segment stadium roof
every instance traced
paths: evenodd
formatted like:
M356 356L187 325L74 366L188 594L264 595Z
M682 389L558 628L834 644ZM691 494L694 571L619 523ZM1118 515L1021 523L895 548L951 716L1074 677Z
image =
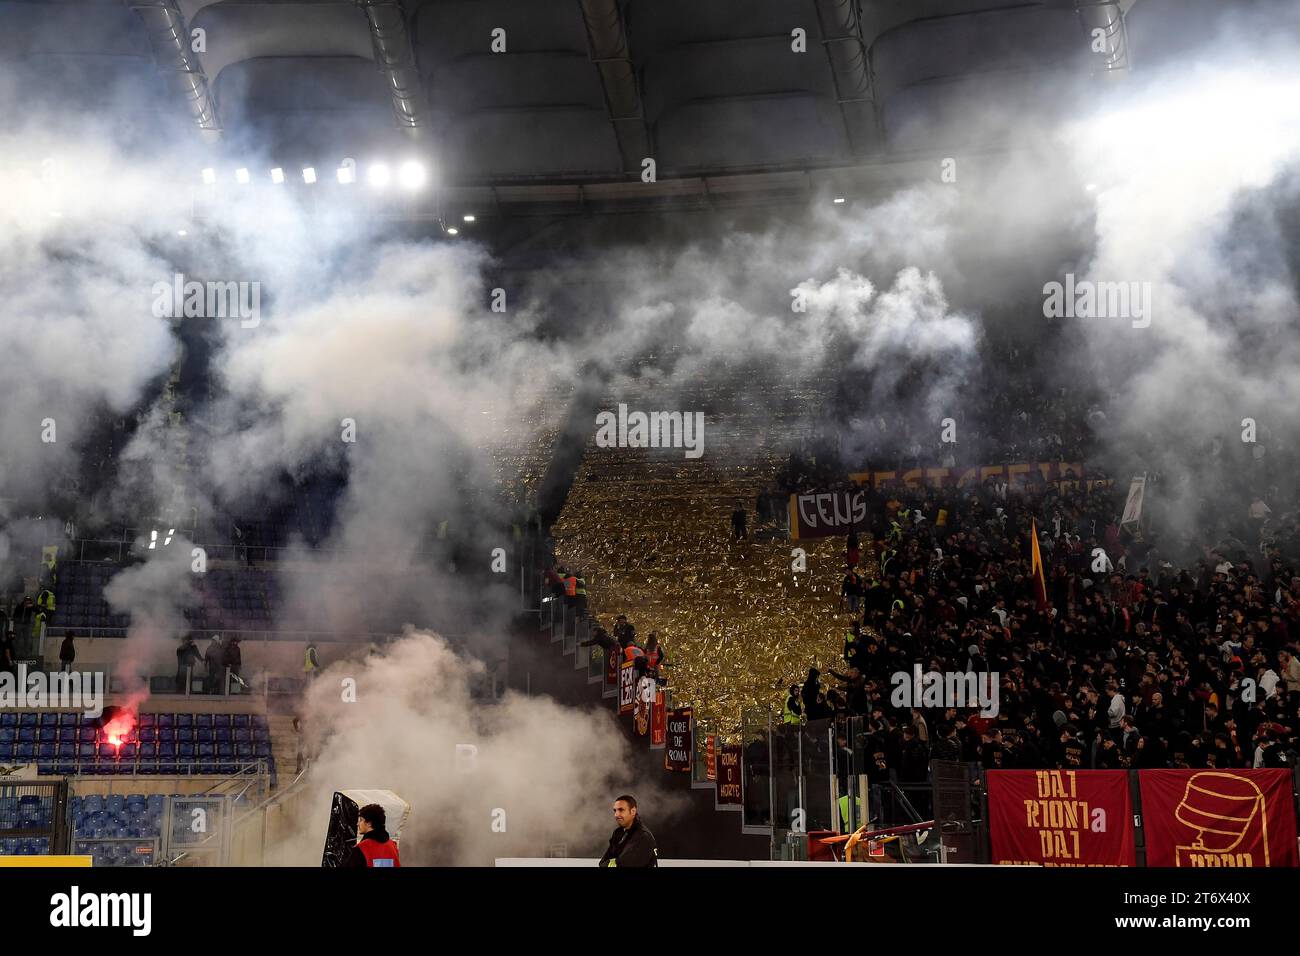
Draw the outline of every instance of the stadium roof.
M659 193L760 190L788 186L781 178L944 155L946 150L1004 150L1033 117L1059 115L1138 59L1166 56L1212 32L1217 0L438 0L0 0L0 91L27 112L74 125L89 112L143 138L201 136L225 154L253 153L274 166L337 162L339 157L416 151L436 168L439 186L524 191L534 200L581 201L641 184L644 158L654 158Z

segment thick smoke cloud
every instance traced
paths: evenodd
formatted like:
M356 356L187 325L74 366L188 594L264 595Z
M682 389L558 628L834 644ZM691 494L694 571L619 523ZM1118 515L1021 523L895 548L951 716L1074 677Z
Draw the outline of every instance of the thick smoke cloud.
M1116 96L1037 140L1035 153L980 166L959 160L957 183L930 181L837 208L821 196L810 212L741 225L720 217L698 236L665 242L647 236L579 257L585 302L557 315L566 270L531 277L504 315L488 311L492 254L476 245L396 238L365 210L309 209L291 194L223 195L205 222L193 223L190 186L174 174L203 164L181 149L143 161L103 128L60 137L33 125L0 135L0 154L21 173L0 178L0 351L9 361L0 465L10 563L29 547L33 517L77 474L114 475L84 451L100 412L113 419L139 411L143 424L116 454L129 463L100 499L112 516L184 502L209 514L276 499L278 477L338 470L349 480L327 547L341 558L297 547L291 555L316 574L283 574L288 616L320 609L334 626L365 632L365 612L335 580L410 606L410 621L453 607L476 615L486 643L513 609L506 594L466 596L421 549L441 521L490 514L490 449L506 446L539 399L561 407L579 379L600 378L609 395L649 386L663 408L684 407L696 382L747 368L791 384L849 374L866 383L864 407L843 409L846 451L865 460L874 444L856 416L891 409L930 444L975 380L995 388L1003 368L985 365L981 345L990 335L1041 343L1062 329L1042 315L1042 286L1068 272L1096 281L1151 282L1155 301L1151 326L1137 330L1121 319L1067 320L1080 349L1048 356L1049 377L1070 388L1108 382L1102 457L1118 471L1144 465L1190 476L1175 503L1190 515L1239 463L1206 452L1235 441L1242 417L1255 417L1272 444L1294 444L1300 375L1294 259L1277 207L1295 209L1300 125L1296 50L1285 44L1265 59L1247 45L1228 45L1191 73L1138 75ZM416 633L357 664L358 704L339 704L334 670L314 689L308 717L327 735L311 784L317 809L337 787L386 785L420 804L411 826L411 853L428 862L482 862L521 833L564 832L614 785L623 758L607 720L512 696L499 709L480 711L467 698L473 668L434 637ZM263 315L255 328L231 320L183 319L210 324L212 398L186 410L191 451L179 457L165 439L169 410L159 383L182 352L175 325L151 310L151 289L180 271L190 278L261 282ZM133 616L128 658L148 667L169 667L190 577L187 544L176 543L111 582L112 606ZM921 403L894 409L900 377L910 364L925 366ZM460 742L479 746L480 777L457 778L451 761ZM481 562L503 530L484 518ZM498 805L511 822L503 840L488 827ZM45 418L57 422L57 442L40 441ZM295 861L312 863L304 843L285 850ZM355 421L356 442L343 441L344 418ZM737 402L762 400L742 385Z
M624 770L627 746L609 714L593 714L559 706L552 699L508 693L496 707L482 708L467 693L482 664L457 654L438 636L414 630L382 652L332 666L314 682L304 710L314 738L307 747L318 752L304 782L304 812L299 830L269 850L274 862L290 865L318 865L333 791L355 788L391 789L413 806L410 821L402 835L403 863L422 865L491 865L493 858L537 854L544 839L570 844L572 853L596 851L612 827L605 802L631 786L659 820L667 820L679 806L650 781L629 781Z

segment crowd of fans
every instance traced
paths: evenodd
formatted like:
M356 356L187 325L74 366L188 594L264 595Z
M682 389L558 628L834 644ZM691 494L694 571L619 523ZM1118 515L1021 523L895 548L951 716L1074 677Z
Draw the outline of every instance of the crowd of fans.
M1226 533L1190 563L1159 547L1153 534L1119 524L1127 487L1041 486L1012 491L991 481L963 489L867 490L871 527L847 538L841 600L848 617L841 666L824 674L814 668L791 689L784 708L786 722L861 716L840 734L844 750L864 754L869 777L923 783L931 758L979 762L987 768L1153 768L1277 767L1294 765L1300 741L1300 519L1294 511L1279 515L1257 496L1227 523ZM995 674L999 690L996 716L984 716L974 707L896 707L891 701L892 675L912 672L915 661L926 671ZM1046 598L1041 600L1030 560L1033 521L1039 534ZM847 740L851 725L866 739Z

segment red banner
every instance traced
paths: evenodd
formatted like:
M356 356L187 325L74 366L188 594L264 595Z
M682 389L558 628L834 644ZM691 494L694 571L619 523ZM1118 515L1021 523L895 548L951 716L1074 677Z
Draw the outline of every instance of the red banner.
M999 864L1041 864L1047 866L1135 866L1135 855L1127 772L1118 770L1045 771L1009 770L987 772L988 801L992 844L992 862Z
M741 781L741 745L724 745L719 753L717 779L717 797L716 801L718 805L738 805L742 803Z
M674 710L666 717L666 726L665 769L671 771L690 772L692 764L693 751L691 722L694 708L685 707Z
M706 779L712 781L716 781L717 777L717 767L716 760L717 756L716 747L716 735L706 735Z
M666 715L665 710L666 702L664 690L660 689L656 693L653 708L651 726L651 748L664 747L666 738Z
M1297 867L1297 833L1289 769L1179 770L1146 770L1139 774L1148 866L1179 867Z

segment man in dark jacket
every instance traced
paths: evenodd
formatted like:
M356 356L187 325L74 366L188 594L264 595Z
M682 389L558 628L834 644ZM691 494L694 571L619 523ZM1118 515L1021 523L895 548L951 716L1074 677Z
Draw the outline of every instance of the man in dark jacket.
M635 798L626 794L618 797L613 803L613 813L618 826L610 837L609 846L599 862L600 867L635 868L657 867L658 852L653 833L640 821Z
M350 851L340 868L397 867L401 866L396 842L391 840L386 829L386 815L383 807L377 804L370 804L359 808L357 829L361 839Z

